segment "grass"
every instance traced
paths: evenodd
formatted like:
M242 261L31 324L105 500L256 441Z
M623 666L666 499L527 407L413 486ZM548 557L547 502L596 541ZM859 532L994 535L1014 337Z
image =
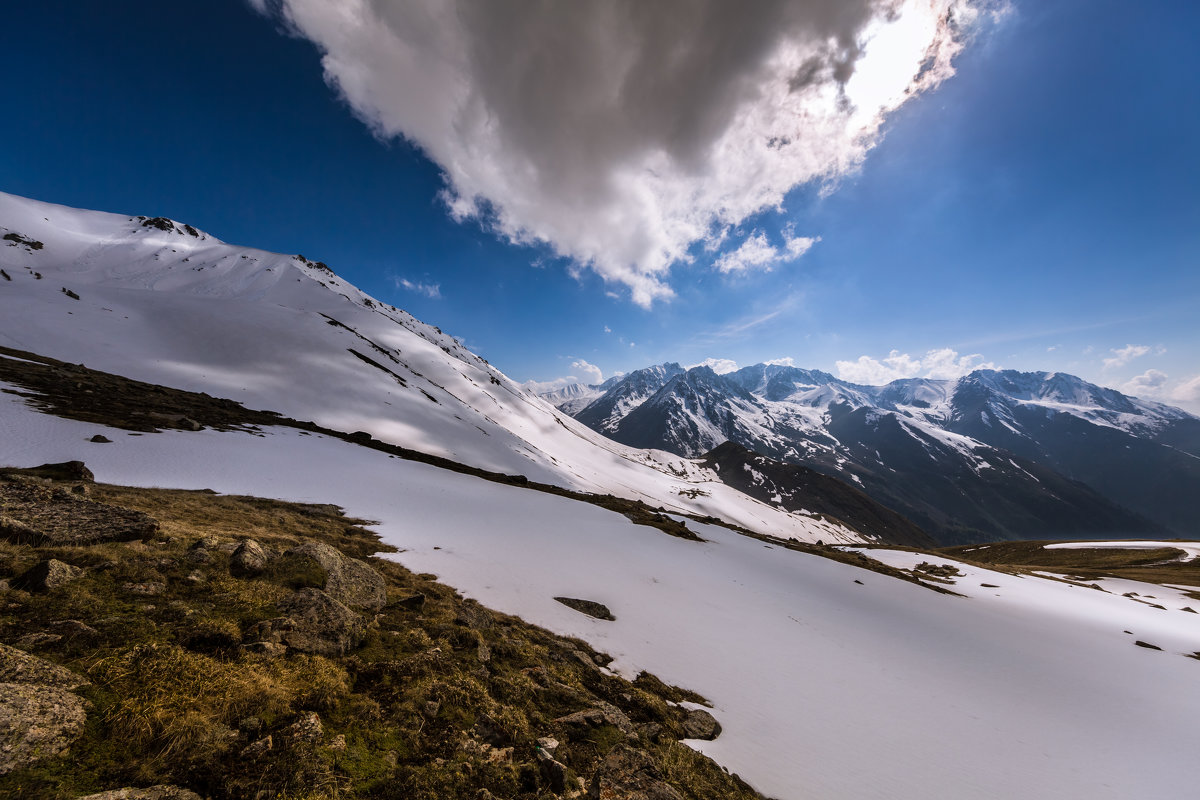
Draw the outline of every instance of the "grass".
M1067 575L1085 582L1103 578L1118 578L1160 584L1176 584L1200 587L1200 561L1178 561L1183 551L1170 547L1142 549L1098 547L1094 548L1064 548L1046 549L1045 545L1055 542L1023 541L947 548L936 551L959 560L1002 571L1021 573L1044 571ZM1193 592L1192 596L1200 600L1200 594Z
M475 798L484 788L495 797L522 800L553 796L535 755L536 738L551 735L562 743L556 757L568 766L569 777L587 780L614 745L628 743L648 754L671 784L687 798L755 798L757 794L705 757L678 744L683 713L673 702L704 699L644 674L631 683L597 668L608 659L577 639L560 637L510 616L482 611L433 579L368 554L384 549L362 520L348 519L334 506L296 504L200 491L154 490L51 480L49 488L84 487L88 501L152 514L158 530L141 540L66 547L44 547L0 541L0 578L10 578L50 556L86 569L84 576L51 593L0 592L0 640L26 643L35 654L85 675L92 684L79 690L92 704L85 732L65 757L37 763L0 777L0 797L67 798L124 786L180 784L211 798ZM364 644L344 657L330 658L291 651L274 659L241 650L242 633L256 623L279 615L275 605L311 578L275 566L252 578L229 574L230 553L247 536L277 555L303 539L320 540L369 563L387 579L389 604L372 619ZM566 728L556 719L603 703L616 707L635 726L633 739L611 724L584 731ZM313 739L296 734L314 712L324 730ZM162 584L159 594L135 595L129 585ZM37 528L37 509L26 505L19 521ZM81 633L53 638L67 620ZM419 608L401 601L419 594L425 598ZM205 541L203 558L192 546Z

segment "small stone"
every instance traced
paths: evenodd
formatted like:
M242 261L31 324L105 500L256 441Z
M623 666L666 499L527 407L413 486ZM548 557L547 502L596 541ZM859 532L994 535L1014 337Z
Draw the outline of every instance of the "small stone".
M126 583L122 585L122 588L129 593L141 596L157 596L162 594L166 591L166 586L164 582L150 581L152 582L132 583ZM151 605L150 610L154 609Z
M102 434L96 434L89 439L90 442L95 443L110 443L113 441Z
M347 745L345 735L340 734L332 738L328 746L330 750L337 752L343 752L347 749Z
M559 745L558 740L551 737L542 737L537 739L537 747L552 755Z
M186 580L191 583L202 583L206 581L206 577L204 573L200 571L193 571L187 576Z
M78 798L76 800L202 800L200 796L189 790L181 787L170 785L157 785L146 788L134 788L130 787L107 791Z
M323 736L323 725L317 713L309 711L298 720L283 731L283 735L293 740L311 743L319 742Z

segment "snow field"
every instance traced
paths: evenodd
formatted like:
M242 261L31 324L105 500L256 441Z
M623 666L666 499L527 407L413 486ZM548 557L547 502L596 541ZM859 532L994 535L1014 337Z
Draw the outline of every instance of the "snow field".
M102 481L213 490L343 505L349 514L375 520L382 538L404 550L393 557L413 570L432 572L470 597L563 634L576 635L616 657L611 667L631 676L640 668L709 697L725 732L715 742L691 743L776 798L1112 798L1189 796L1195 786L1190 767L1200 740L1199 663L1179 654L1200 648L1200 617L1174 611L1164 612L1098 591L1033 577L1018 578L966 567L954 588L971 596L953 597L832 561L773 547L714 526L689 523L707 542L676 539L593 506L452 473L334 440L276 428L261 436L210 431L129 436L122 431L39 415L7 394L0 399L0 462L26 465L81 457ZM617 621L595 621L552 600L562 594L605 602ZM870 555L900 566L939 557L874 549ZM1163 653L1136 647L1121 626L1164 648ZM84 441L99 431L115 441L104 445Z

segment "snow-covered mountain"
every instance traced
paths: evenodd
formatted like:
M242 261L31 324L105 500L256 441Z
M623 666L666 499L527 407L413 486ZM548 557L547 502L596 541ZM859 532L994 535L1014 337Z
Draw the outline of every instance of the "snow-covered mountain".
M826 373L777 365L758 365L720 376L703 366L684 371L674 363L637 371L574 415L577 419L627 445L661 449L695 458L727 440L778 460L803 465L852 482L880 502L905 515L943 542L1012 538L1051 538L1067 536L1195 535L1200 519L1194 499L1200 491L1200 419L1174 407L1130 397L1065 374L978 370L958 380L904 379L878 387L843 382Z
M986 568L938 553L808 547L750 537L692 519L681 520L696 538L671 536L591 503L402 458L349 437L266 423L249 430L173 429L151 434L98 421L44 414L26 386L0 383L0 464L22 466L81 459L105 482L234 493L340 505L401 551L393 556L414 571L433 573L464 595L558 633L578 637L614 657L607 668L631 678L642 670L707 697L724 731L716 741L688 741L767 795L785 800L874 797L995 800L1024 796L1098 800L1191 796L1198 702L1195 686L1200 619L1186 590L1116 578L1084 582ZM707 513L779 536L828 542L854 537L845 528L777 505L810 502L778 481L790 471L729 449L710 465L612 443L527 393L443 333L356 291L314 261L226 245L184 223L83 212L0 195L0 344L157 384L210 393L342 431L368 430L379 439L558 486L614 493L677 511ZM801 393L788 424L820 433L823 414L915 426L942 403L917 384L898 390L909 414L852 405L873 390L836 383L817 373L791 378L768 369L733 386L725 406L716 398L722 376L665 374L657 395L670 384L716 418L704 425L775 431L774 403ZM479 659L469 683L448 689L501 706L512 691L548 692L570 712L574 698L528 676L492 671ZM37 365L7 351L8 376L36 366L87 398L103 402L70 364ZM752 500L717 479L731 465L781 503ZM590 599L608 606L615 620L597 620L554 600L557 595ZM449 633L421 654L476 660ZM919 582L931 559L953 581L942 594ZM977 441L928 423L930 441L951 448ZM56 556L96 570L96 555L66 547ZM850 440L835 427L810 445L816 453ZM1158 437L1184 437L1186 430L1161 428ZM141 414L136 393L122 400ZM872 572L872 557L893 567Z
M208 393L342 431L366 431L378 439L489 471L528 476L530 480L585 492L614 495L674 511L722 518L748 529L806 540L860 540L861 535L833 523L785 511L726 487L712 471L672 454L628 447L604 438L530 393L447 334L361 292L318 261L227 244L183 222L79 210L0 193L0 344L168 387Z

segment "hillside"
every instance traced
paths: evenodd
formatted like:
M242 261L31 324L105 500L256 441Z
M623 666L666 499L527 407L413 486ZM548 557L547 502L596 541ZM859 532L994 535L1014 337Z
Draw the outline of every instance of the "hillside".
M320 262L227 244L183 222L70 209L0 193L0 265L11 280L0 280L0 344L153 384L222 397L343 432L363 431L384 442L492 472L511 474L576 491L613 495L678 512L718 517L752 530L782 532L804 541L862 538L848 530L841 533L744 496L687 460L665 453L625 447L597 434L526 391L442 331L358 291Z

